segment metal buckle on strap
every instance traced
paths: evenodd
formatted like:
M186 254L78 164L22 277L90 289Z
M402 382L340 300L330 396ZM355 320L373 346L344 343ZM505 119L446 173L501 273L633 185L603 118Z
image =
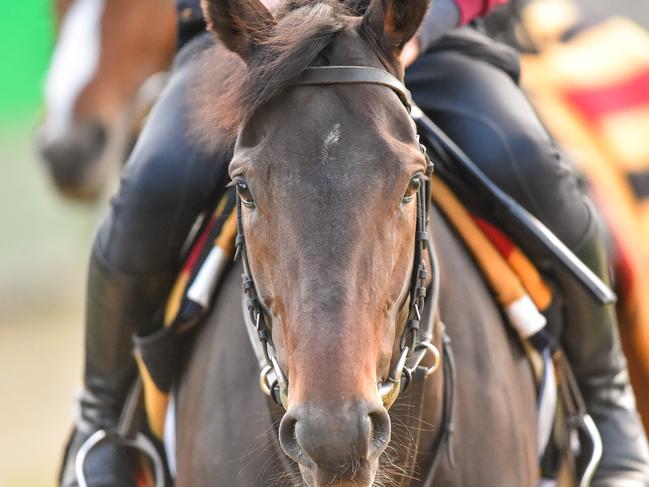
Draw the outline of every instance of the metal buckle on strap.
M441 363L441 355L439 349L429 341L423 341L416 344L415 351L423 349L424 353L416 364L413 368L419 365L425 356L429 353L433 358L433 364L428 367L425 373L426 378L431 375L438 370Z

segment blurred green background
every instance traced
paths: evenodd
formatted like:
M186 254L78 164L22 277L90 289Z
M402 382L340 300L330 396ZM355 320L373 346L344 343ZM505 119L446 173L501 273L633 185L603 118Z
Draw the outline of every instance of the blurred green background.
M3 41L0 45L0 57L3 67L3 75L0 81L0 115L2 122L11 121L11 117L17 114L24 115L38 107L40 82L47 66L53 35L53 24L50 14L50 0L32 0L16 1L2 0L3 14L0 18L0 30Z
M51 0L0 0L0 155L1 172L0 183L0 487L33 487L54 485L61 447L72 417L73 400L80 376L82 341L81 323L85 260L99 210L64 202L54 191L33 147L33 139L39 118L41 89L52 45L53 27Z
M34 487L54 485L61 449L72 418L72 405L81 370L83 294L85 266L92 235L104 203L89 207L67 202L56 194L33 147L33 140L39 119L41 90L53 41L52 0L0 0L0 166L2 173L0 179L0 487ZM625 13L649 26L649 0L583 0L589 5Z

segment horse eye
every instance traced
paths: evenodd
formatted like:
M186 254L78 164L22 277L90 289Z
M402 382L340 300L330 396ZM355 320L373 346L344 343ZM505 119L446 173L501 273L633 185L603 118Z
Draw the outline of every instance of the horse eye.
M403 197L402 202L405 203L409 203L414 200L416 195L420 189L422 184L422 179L420 175L416 175L411 179L407 189Z
M241 201L243 205L249 208L255 208L255 203L252 194L248 186L245 182L236 182L236 190Z

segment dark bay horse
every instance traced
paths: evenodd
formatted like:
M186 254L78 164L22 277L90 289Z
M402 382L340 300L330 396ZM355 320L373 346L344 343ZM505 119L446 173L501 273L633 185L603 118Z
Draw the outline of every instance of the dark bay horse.
M238 266L227 275L211 314L190 348L176 399L177 486L242 486L295 485L348 487L378 485L537 486L535 387L530 367L516 336L510 331L470 256L439 215L433 212L430 230L440 261L439 313L453 342L457 364L454 444L439 446L446 378L439 370L429 377L420 398L402 397L387 411L379 389L397 362L416 253L415 232L419 210L415 197L427 167L417 140L414 125L400 98L388 87L363 81L311 86L296 83L309 66L365 66L402 78L398 51L415 32L429 3L425 0L397 1L373 0L363 15L334 1L308 2L292 1L274 17L256 0L205 0L204 5L211 30L218 35L218 45L204 54L202 78L197 89L196 133L203 142L225 141L239 127L230 173L239 195L247 262L273 342L277 365L286 378L286 413L278 406L269 407L258 386L259 368L245 326ZM423 416L410 426L417 401L424 401ZM437 322L434 343L441 349L441 322ZM402 459L416 458L416 468L410 469ZM455 454L455 468L451 468L449 449Z
M176 15L172 0L57 0L54 4L58 35L45 85L45 105L43 122L39 132L38 147L57 186L63 194L74 198L95 199L105 186L111 173L115 173L130 148L132 126L140 115L136 100L138 93L151 98L148 92L159 90L152 75L166 70L173 56L176 40ZM144 82L150 79L147 88L141 91ZM155 11L155 21L151 21L151 13Z

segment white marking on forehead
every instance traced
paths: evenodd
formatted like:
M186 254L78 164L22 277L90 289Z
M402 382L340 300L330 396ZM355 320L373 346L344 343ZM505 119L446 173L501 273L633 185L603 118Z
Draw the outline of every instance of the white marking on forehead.
M341 133L340 132L340 124L335 124L332 129L324 139L323 146L327 149L337 144L340 138Z
M105 0L74 0L63 19L57 44L55 48L46 82L45 95L47 118L45 126L48 132L55 133L64 129L72 120L74 106L79 95L97 70L101 48L101 21L105 6Z
M325 162L330 158L330 153L334 146L339 142L341 134L340 128L340 124L337 123L325 137L323 140L321 151L322 153L322 161Z

